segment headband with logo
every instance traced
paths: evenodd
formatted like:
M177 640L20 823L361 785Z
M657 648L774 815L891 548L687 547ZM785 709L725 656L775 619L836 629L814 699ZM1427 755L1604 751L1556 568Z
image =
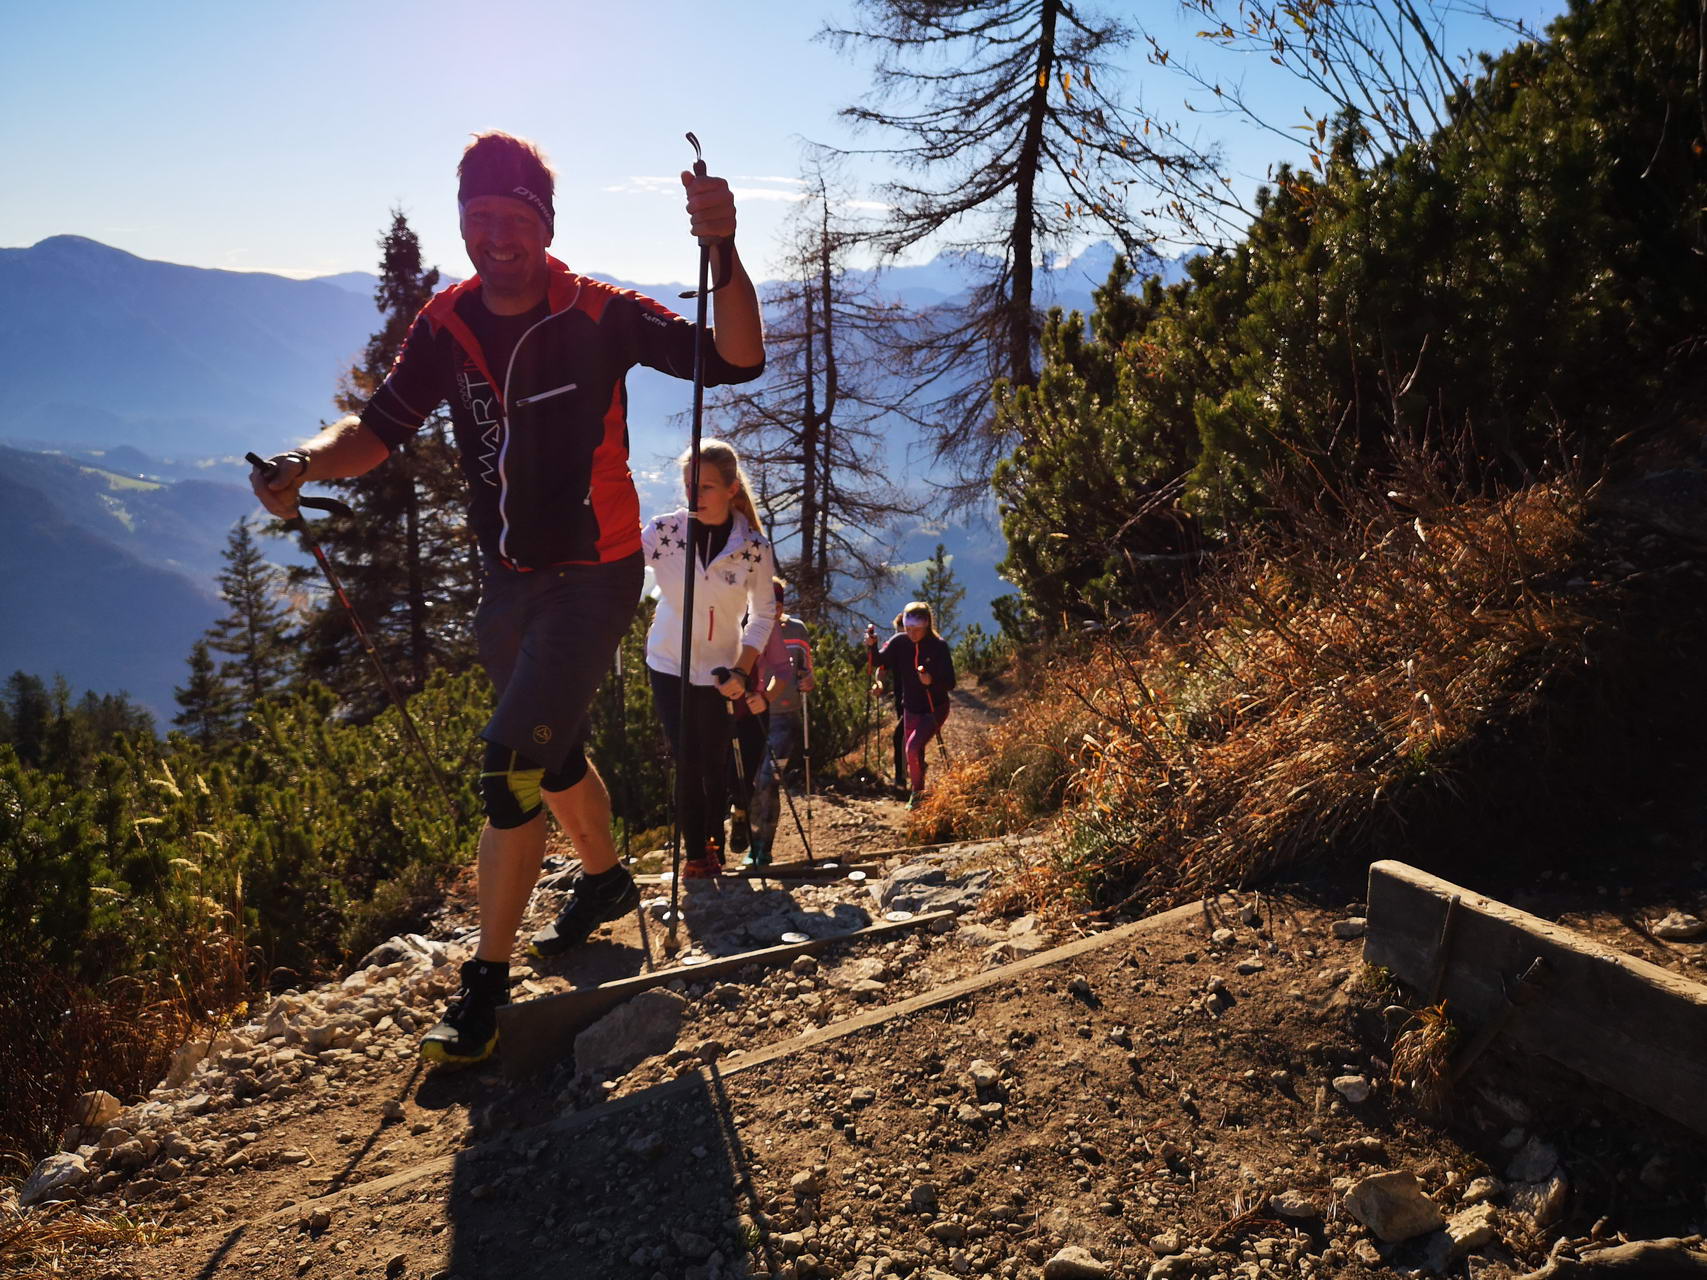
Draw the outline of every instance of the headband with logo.
M465 207L469 200L482 196L495 195L519 200L529 205L543 220L548 233L552 233L554 229L554 211L551 201L522 184L517 184L507 187L500 181L472 181L465 179L459 188L458 194L459 210Z

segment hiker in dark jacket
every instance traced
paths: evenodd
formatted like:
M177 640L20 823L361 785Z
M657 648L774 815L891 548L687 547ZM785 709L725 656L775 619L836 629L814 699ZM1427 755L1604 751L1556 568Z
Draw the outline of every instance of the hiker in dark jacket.
M916 601L908 603L902 614L902 633L891 637L875 655L876 670L874 692L882 693L885 672L900 690L911 808L924 796L926 768L925 749L931 739L939 733L950 711L950 692L956 683L950 646L935 632L931 609L927 602Z
M504 133L486 133L466 147L458 168L461 233L476 276L433 297L415 320L392 369L363 410L255 469L251 484L267 511L294 517L303 483L364 474L385 461L446 401L468 490L468 523L482 550L483 582L475 629L481 658L497 691L478 783L487 819L478 851L479 944L442 1019L423 1039L422 1056L431 1064L464 1065L488 1058L497 1044L497 1008L508 1001L509 957L546 849L544 809L549 808L580 856L583 871L554 925L533 940L546 955L574 945L638 905L638 893L612 842L609 792L584 753L588 708L639 603L643 573L638 500L629 467L624 376L637 363L691 380L697 327L649 299L576 273L547 253L554 234L554 175L534 145ZM703 355L707 385L746 381L763 371L764 352L757 296L734 251L735 206L725 180L682 172L692 235L712 243L723 286L713 296L717 325Z

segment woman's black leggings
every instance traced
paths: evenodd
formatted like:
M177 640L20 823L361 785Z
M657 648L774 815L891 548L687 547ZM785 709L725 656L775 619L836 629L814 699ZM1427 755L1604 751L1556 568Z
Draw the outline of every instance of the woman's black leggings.
M712 686L690 685L688 708L693 759L683 761L681 745L681 678L648 668L654 700L676 767L686 774L685 811L678 815L686 858L702 857L709 840L715 840L720 856L725 844L724 819L729 803L726 780L732 728L726 699Z

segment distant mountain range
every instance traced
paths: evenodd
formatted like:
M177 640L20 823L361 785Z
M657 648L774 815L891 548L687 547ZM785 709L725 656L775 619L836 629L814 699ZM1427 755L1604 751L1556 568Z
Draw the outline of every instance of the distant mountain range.
M372 273L348 272L309 281L149 261L85 238L57 235L28 248L0 248L0 446L0 505L0 678L17 668L45 677L62 672L77 690L127 691L167 721L191 644L221 610L213 580L228 531L240 515L256 513L241 455L250 448L268 454L304 438L335 415L331 397L378 323ZM663 510L679 501L668 462L685 444L690 397L683 382L637 368L629 379L631 448L645 511ZM1005 589L993 570L1005 551L989 515L946 528L930 517L928 499L921 498L922 515L898 534L893 562L918 565L943 541L967 595L966 620L987 619L988 600ZM924 265L889 269L879 280L882 291L918 307L964 293L977 261L946 256ZM1106 278L1115 250L1104 244L1039 277L1041 300L1088 312L1091 292ZM899 429L890 449L897 469L924 492L928 474L912 468L915 442ZM681 283L642 285L599 276L680 309ZM296 560L295 548L275 544L276 557Z

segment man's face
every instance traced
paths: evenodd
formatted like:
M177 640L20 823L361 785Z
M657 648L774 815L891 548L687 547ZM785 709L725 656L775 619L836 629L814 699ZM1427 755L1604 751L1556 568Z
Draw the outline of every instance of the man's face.
M461 230L468 256L485 285L500 293L519 293L541 284L546 276L546 250L552 239L539 215L524 201L507 196L481 195L468 200L462 209Z

